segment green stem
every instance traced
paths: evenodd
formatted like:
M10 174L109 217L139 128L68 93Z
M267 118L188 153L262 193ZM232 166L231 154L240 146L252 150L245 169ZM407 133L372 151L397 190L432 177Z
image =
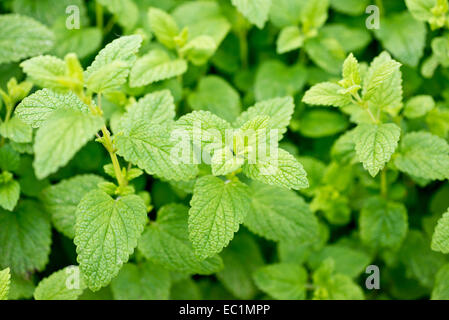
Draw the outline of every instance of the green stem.
M4 123L7 124L11 117L12 113L12 112L14 108L11 104L5 101L6 113L5 120L4 118ZM0 142L0 147L1 147L5 144L6 140L5 137L2 136Z
M381 172L381 185L380 183L381 189L381 195L383 198L387 198L388 189L387 178L386 171L387 173L387 168L385 167Z
M376 0L375 2L377 7L379 8L379 13L382 17L383 15L385 10L384 9L383 1L381 0Z
M239 41L240 53L240 57L243 69L247 69L249 65L248 58L248 51L249 53L247 37L248 30L247 30L245 18L239 13L238 23L239 27L238 37Z
M105 35L109 33L112 29L116 21L116 17L114 16L112 16L105 27L103 31L104 36Z
M118 184L119 184L119 188L122 189L127 185L127 181L123 175L118 159L116 153L110 133L105 124L101 129L103 136L102 135L103 140L103 144L107 150L110 156L114 169L114 170ZM101 94L99 93L97 97L97 101L98 107L101 111L102 98L101 100Z
M103 8L101 4L96 1L96 21L97 27L101 30L103 29L104 19L103 12Z

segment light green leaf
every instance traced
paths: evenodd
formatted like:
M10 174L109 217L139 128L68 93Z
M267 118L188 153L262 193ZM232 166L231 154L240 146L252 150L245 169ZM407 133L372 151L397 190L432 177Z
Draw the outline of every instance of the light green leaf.
M20 64L24 71L27 75L30 81L37 85L37 86L44 87L60 91L67 89L64 85L64 78L66 75L66 62L56 57L46 55L44 56L39 56L26 60Z
M172 15L180 27L181 28L188 28L188 39L192 39L202 35L206 35L212 37L217 45L218 47L224 39L231 28L231 24L225 16L220 4L214 1L209 1L199 0L197 1L190 1L182 3L173 10Z
M133 122L141 120L158 125L166 125L172 123L175 116L175 106L173 97L168 89L147 94L135 103L127 107L127 111L121 120L121 124L119 125L119 129L124 127L131 126Z
M10 277L11 279L10 269L8 268L5 269L0 271L0 300L7 300L10 288Z
M160 9L156 8L150 8L148 14L150 25L150 27L154 33L158 41L170 49L175 48L176 44L174 39L180 32L179 28L175 20L168 14L164 11Z
M199 66L204 64L210 59L217 49L217 45L215 41L212 37L206 35L202 35L193 39L186 44L181 50L181 51L185 58L194 64L194 65Z
M169 297L171 281L169 272L160 266L149 262L145 262L137 265L131 263L125 264L117 277L111 282L111 287L113 295L116 300L167 300Z
M275 264L263 267L257 270L253 275L254 280L257 286L263 291L275 299L284 300L302 300L306 299L307 272L302 266L291 264Z
M395 78L395 74L397 74L401 64L391 58L387 52L384 52L374 59L369 68L364 79L363 98L366 100L371 100L380 107L386 106L385 100L389 97L384 95L385 89L391 88L385 92L389 95L395 95L400 93L402 97L402 89L397 86L397 82L393 81ZM399 81L399 87L401 86L401 81ZM381 96L384 99L380 99Z
M54 46L54 37L51 31L43 25L30 17L13 14L5 14L0 16L0 46L1 50L0 57L0 64L19 61L25 58L38 55L48 51Z
M135 195L128 195L115 200L101 190L94 190L85 195L79 204L76 213L75 237L74 242L77 247L77 260L87 285L91 290L96 291L105 286L117 275L121 267L133 252L141 235L148 218L146 208L142 199Z
M287 26L282 29L277 40L277 54L281 54L295 50L299 48L303 45L305 39L298 26Z
M280 29L285 27L299 25L301 18L301 12L303 8L307 1L301 0L276 0L275 5L272 5L270 11L270 19L273 24Z
M341 46L347 53L356 51L360 51L369 45L372 39L371 35L368 29L365 28L365 26L356 27L348 26L347 24L339 23L328 23L320 29L319 36L322 36L324 38L334 38Z
M422 21L429 21L433 16L432 11L433 7L435 7L437 3L437 0L405 0L408 9L415 19Z
M441 218L439 219L434 232L431 245L432 250L441 252L445 254L449 253L449 210L443 214Z
M410 13L406 12L404 12L383 18L382 22L379 29L375 30L375 35L381 42L384 48L387 50L402 63L415 67L417 66L421 57L423 56L426 43L426 28L424 23L414 19Z
M250 178L267 184L296 190L308 187L307 175L302 166L290 153L282 149L278 149L277 152L261 157L259 156L255 164L248 163L243 166L243 171L246 176Z
M270 240L277 241L290 241L294 240L298 243L313 242L318 236L318 221L303 199L295 192L276 187L269 186L254 182L250 184L251 190L251 209L248 213L244 223L251 231Z
M210 257L219 252L231 241L245 217L249 209L250 203L249 195L247 186L238 180L230 181L225 181L213 176L205 176L198 179L195 185L189 213L189 238L192 242L196 255L200 258Z
M191 244L188 238L188 208L182 205L176 204L171 204L161 208L158 212L156 223L151 223L144 232L139 242L138 249L146 258L165 267L170 270L186 273L203 274L211 274L216 272L223 267L223 262L219 256L214 256L207 259L201 260L195 255Z
M251 276L253 272L264 264L262 254L258 245L254 238L247 233L238 233L230 244L221 254L225 265L224 269L217 273L217 277L226 288L237 297L243 299L252 299L257 291Z
M447 264L442 267L441 268L436 275L434 288L433 289L431 295L431 299L434 300L448 300L449 298L449 264Z
M435 108L435 102L432 96L426 95L420 95L411 98L406 102L404 110L404 114L407 118L412 119L421 117L427 114L431 110Z
M115 89L125 83L130 70L136 59L136 54L140 47L143 38L139 35L132 35L130 36L124 36L117 39L108 44L106 47L99 52L94 61L87 69L84 74L85 82L86 86L91 90L95 92L103 92Z
M366 201L361 211L359 220L360 230L360 236L363 242L369 246L375 248L388 248L397 249L405 238L408 228L408 221L407 210L403 204L399 203L386 201L386 200L379 197L374 197Z
M289 67L277 60L267 60L261 64L257 71L254 87L254 90L256 101L261 101L276 98L290 96L295 96L305 85L307 78L307 71L303 66L299 64Z
M10 267L12 272L16 274L24 275L28 272L39 271L43 270L48 261L48 257L50 252L51 236L51 227L50 222L47 216L41 209L38 203L28 200L22 200L13 213L0 209L0 268Z
M328 17L327 12L329 8L329 0L308 0L306 5L303 8L301 12L301 21L303 25L303 29L307 31L316 30L323 26L326 21Z
M362 81L361 78L359 65L357 59L353 56L352 52L346 59L343 65L343 73L342 71L343 79L343 83L345 88L350 88L354 86L360 86Z
M193 110L202 110L209 111L229 122L234 121L240 113L241 109L240 97L238 91L231 86L230 84L220 77L214 75L210 75L200 79L197 89L188 96L188 103Z
M328 106L343 107L351 103L351 95L339 93L343 88L337 84L329 82L324 82L319 84L315 85L306 92L304 96L302 101L308 104L313 105L321 105Z
M183 157L180 160L175 144L171 139L171 131L165 126L154 124L150 121L141 119L137 121L129 121L123 124L121 133L115 137L118 154L123 157L128 161L138 166L149 174L156 175L165 179L178 181L182 180L187 181L192 179L197 175L198 171L197 166L189 161L192 159Z
M97 0L99 4L105 6L108 10L110 12L117 18L117 22L123 27L128 30L131 30L136 24L138 20L139 14L139 9L136 4L133 0Z
M88 108L74 93L70 92L63 94L56 93L51 90L44 89L38 91L24 99L16 108L15 113L18 117L20 119L26 123L30 124L34 128L38 128L57 110L65 110L80 111L84 113L88 113ZM57 131L61 133L61 130Z
M281 97L259 102L254 105L241 114L234 123L234 127L241 127L245 123L259 116L266 116L270 117L267 128L266 130L277 129L279 134L279 139L281 139L283 134L287 131L287 127L290 122L294 109L294 100L290 97Z
M231 0L232 4L237 8L239 12L243 14L251 23L256 25L260 29L262 29L268 19L268 17L272 3L272 0Z
M231 173L239 169L244 163L245 159L242 157L234 155L230 147L225 146L223 149L215 150L211 160L212 174L215 176L226 175Z
M0 175L0 179L3 180L0 184L0 207L1 207L9 211L13 211L19 199L20 195L20 185L17 181L13 180L11 174L6 172L4 172ZM5 179L6 173L9 177Z
M144 56L138 59L132 68L130 74L130 87L140 87L159 81L172 78L184 74L187 70L187 64L185 60L181 59L172 60L166 52L159 49L154 49Z
M98 176L89 174L90 175L79 175L69 179L60 182L45 189L42 194L41 199L47 212L51 214L53 224L57 230L72 240L75 235L76 210L77 206L83 197L89 192L97 189L98 184L105 181L104 179Z
M48 277L40 281L34 292L34 296L35 300L77 300L78 298L83 292L86 287L83 280L82 280L78 266L70 266L53 273Z
M70 159L90 140L94 137L97 132L103 127L104 121L102 117L83 112L80 110L71 110L67 109L56 111L48 118L44 124L37 132L34 146L35 158L33 165L35 169L37 178L42 179L55 172L61 167L67 164ZM61 134L54 134L59 132Z
M398 155L395 159L395 165L399 170L413 176L433 180L444 180L449 178L449 145L445 140L429 133L421 131L422 132L414 132L406 134L402 140Z
M67 29L65 22L65 20L61 20L60 25L56 24L53 28L55 35L55 42L58 45L53 48L52 52L56 55L61 58L70 53L74 53L81 59L85 58L94 53L99 49L103 39L102 29L95 27L82 27L79 29Z
M339 74L341 71L341 67L346 57L346 53L345 48L343 45L334 35L330 36L322 32L320 32L317 37L310 38L304 43L304 48L308 56L314 63L325 71L334 74Z
M365 169L369 171L370 175L374 177L389 161L397 147L400 136L401 130L396 124L390 123L385 124L359 124L355 130L354 137L355 148L357 156L360 162L362 162Z
M32 141L32 128L17 117L14 116L7 122L0 123L0 135L13 141L19 143L28 143Z

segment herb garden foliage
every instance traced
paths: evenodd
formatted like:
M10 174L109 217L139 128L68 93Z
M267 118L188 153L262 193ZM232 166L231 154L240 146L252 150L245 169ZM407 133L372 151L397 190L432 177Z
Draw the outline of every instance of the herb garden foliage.
M0 299L409 299L449 299L449 86L449 9L447 0L400 0L378 1L380 28L371 30L365 27L367 0L123 0L107 1L57 0L8 0L0 3L0 77L1 111L0 136ZM189 150L200 147L206 157L182 161L173 156L173 134L183 130L189 140L199 136L197 145L184 144ZM369 290L365 285L367 265L378 265L380 289ZM274 147L265 159L251 159L249 154L269 139ZM80 28L70 28L79 17ZM221 147L213 148L215 138Z

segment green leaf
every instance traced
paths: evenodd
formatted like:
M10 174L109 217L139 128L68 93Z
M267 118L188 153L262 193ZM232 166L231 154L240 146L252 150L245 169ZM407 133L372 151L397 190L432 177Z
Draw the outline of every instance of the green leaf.
M140 47L142 41L142 37L138 35L132 35L130 36L124 36L117 39L108 44L106 47L99 52L94 61L87 69L84 74L85 82L87 88L95 92L104 92L113 90L125 83L127 79L130 70L136 59L136 54Z
M448 300L449 298L449 265L447 264L442 267L441 268L436 275L434 288L433 289L431 295L431 299L434 300Z
M6 180L3 178L6 172L3 172L0 176L0 180L5 180L0 183L0 207L1 207L9 211L13 211L19 199L20 195L20 184L16 181L12 179L12 176L7 178Z
M97 185L105 180L98 176L89 174L87 175L79 175L60 182L45 189L42 193L41 199L47 212L51 215L53 224L57 230L72 240L75 235L76 209L82 198L89 192L97 189Z
M4 170L5 171L14 171L18 169L20 165L20 157L19 153L12 148L9 144L7 144L0 147L0 169Z
M297 243L314 242L318 236L318 221L303 199L295 192L276 187L269 186L258 183L251 183L251 207L243 224L253 232L270 240L277 241L286 241L294 239Z
M275 5L272 5L270 11L270 20L276 27L281 28L292 26L299 25L301 20L301 12L303 8L307 1L301 0L276 0Z
M365 271L365 268L369 265L371 258L366 252L339 244L332 244L326 246L320 250L311 254L308 260L308 263L312 269L318 269L325 260L331 258L334 260L334 264L335 272L338 273L343 274L351 278L355 278Z
M55 111L37 131L34 147L35 159L33 164L35 169L37 178L42 179L55 172L61 167L67 164L70 159L90 140L94 137L97 132L104 126L104 121L102 117L94 115L78 110L71 110L67 109ZM58 136L57 132L61 132Z
M189 213L189 237L192 242L196 255L200 258L210 257L219 252L231 241L245 217L249 209L250 203L249 195L247 186L238 180L230 181L225 181L213 176L205 176L198 179L195 185Z
M254 24L260 29L262 29L268 19L268 17L272 3L272 0L231 0L232 3L238 10L244 16L253 24Z
M53 273L48 277L40 281L34 292L34 296L35 300L77 300L79 296L83 293L85 286L84 281L82 280L78 266L70 266Z
M154 49L144 56L138 59L132 68L130 74L130 87L140 87L159 81L172 78L184 74L187 70L187 64L185 60L179 59L172 60L166 52L159 49Z
M300 29L296 26L287 26L282 29L280 33L276 44L277 46L277 54L281 54L295 50L302 47L305 39L303 34L302 34Z
M139 12L138 6L136 4L133 0L98 0L98 3L106 7L117 19L117 23L126 29L131 31L136 24L138 20Z
M257 101L261 101L276 98L290 96L295 96L305 85L307 77L307 70L302 65L298 64L291 67L288 67L278 60L267 60L261 64L256 74L254 89L255 96Z
M54 41L54 37L51 31L46 27L32 18L14 14L5 14L0 16L0 46L2 49L0 55L0 64L2 63L17 62L25 58L41 54L47 52L53 47Z
M379 29L375 30L375 35L381 42L384 48L390 52L401 62L407 65L414 67L418 65L419 61L423 55L426 42L426 28L424 23L414 19L410 13L406 12L403 12L398 14L386 17L383 19Z
M251 276L253 272L264 264L263 258L259 246L252 236L247 233L238 233L230 244L221 254L225 266L224 269L217 273L217 277L224 286L235 296L242 299L253 299L257 291Z
M193 110L202 110L209 111L214 114L229 122L234 121L240 113L241 109L240 97L238 91L231 86L230 84L220 77L214 75L210 75L200 79L197 89L188 96L188 103Z
M385 107L387 99L395 98L395 96L400 94L402 97L401 82L400 80L398 88L398 81L394 81L401 65L401 64L391 58L389 54L384 52L374 59L369 68L364 79L363 97L366 101L370 100L379 107Z
M343 83L345 88L350 88L354 86L360 86L362 81L360 71L359 65L357 59L353 56L352 52L346 59L343 65L343 69L342 73L343 77Z
M276 153L264 156L258 158L255 164L248 163L243 166L243 171L246 176L250 178L267 184L296 190L308 187L307 175L302 165L288 152L282 149L278 149Z
M119 125L119 129L123 127L131 126L133 122L143 120L146 122L150 122L157 125L166 125L172 123L175 116L175 106L173 98L169 90L163 90L147 94L136 102L127 107L127 111L121 119L121 124Z
M138 248L141 253L148 259L163 266L169 270L186 273L203 274L211 274L216 272L223 267L223 263L220 257L216 256L203 260L198 259L193 250L192 245L189 240L187 223L188 217L188 208L182 205L176 204L171 204L161 208L158 213L156 223L153 223L148 226L140 239Z
M113 295L116 300L167 300L169 297L171 281L169 272L160 266L149 262L145 262L137 265L130 263L126 264L115 279L111 282L111 287Z
M395 165L399 170L413 176L433 180L444 180L449 178L449 145L445 140L426 132L420 131L422 132L414 132L406 134L402 140L398 155L395 159Z
M171 204L163 207L158 211L156 223L151 223L144 232L139 242L138 248L141 253L148 259L163 266L169 270L197 274L211 274L216 272L223 267L223 263L220 257L216 255L208 259L200 260L195 254L191 244L188 238L188 208L179 204Z
M168 14L162 10L157 8L150 8L148 14L151 29L154 33L158 41L170 49L175 48L176 44L175 42L175 38L180 32L179 28L175 20Z
M20 64L24 71L27 75L30 81L37 85L37 86L44 87L60 91L66 89L64 82L64 78L66 75L66 62L56 57L46 55L44 56L39 56L26 60Z
M5 211L0 209L0 268L10 267L12 272L16 274L24 275L28 272L39 271L43 270L48 261L48 257L50 252L51 236L51 227L50 222L47 216L41 209L38 203L29 200L25 200L20 202L16 209L13 213Z
M333 9L339 12L350 15L355 16L360 16L365 13L366 8L367 8L371 1L367 0L330 0L330 4Z
M437 0L405 0L408 9L415 19L422 21L429 21L433 16L432 12L432 8L436 6Z
M323 26L326 21L328 17L327 12L329 8L329 0L308 0L306 5L303 8L301 12L301 21L303 25L303 29L307 31L316 30Z
M379 197L374 197L366 201L361 211L359 220L360 232L360 236L363 242L369 246L375 248L389 248L396 249L400 246L406 235L408 228L408 221L407 210L403 204L399 203L386 201L386 200Z
M396 124L390 123L386 124L382 124L378 125L374 124L361 124L357 126L354 135L354 140L356 153L359 161L363 163L364 168L374 177L389 161L392 155L397 148L401 130Z
M10 277L11 279L10 269L8 268L5 269L0 271L0 300L7 300L10 288Z
M348 126L348 121L346 117L340 113L328 110L312 110L303 114L299 120L299 132L303 135L307 137L314 138L319 138L334 135L345 130Z
M181 53L185 56L185 58L197 66L200 66L204 64L210 59L217 49L217 45L215 41L212 37L206 35L202 35L195 38L190 41L181 49Z
M320 29L319 35L325 39L334 38L341 46L346 53L357 51L361 50L368 46L372 40L369 30L364 27L366 26L355 27L346 24L340 23L331 23L327 24Z
M101 190L94 190L85 195L77 207L74 243L77 247L77 260L87 285L93 291L97 291L108 284L118 273L122 265L126 263L135 248L147 221L146 207L142 199L134 195L128 195L115 200Z
M325 82L315 85L306 92L302 100L304 102L311 105L321 105L328 106L343 107L351 103L351 96L347 94L339 93L343 88L337 84L329 82Z
M432 96L426 95L419 95L409 99L405 105L404 114L407 118L412 119L421 117L427 114L431 110L435 108L435 102Z
M253 275L254 280L257 286L263 291L275 299L284 300L302 300L306 299L307 272L302 266L291 264L280 263L263 267L257 270Z
M245 123L259 116L266 116L270 117L266 130L277 129L279 134L279 140L281 139L283 134L287 131L287 127L290 122L294 109L295 108L293 99L290 97L281 97L259 102L254 105L241 114L234 123L234 127L241 127Z
M197 166L188 161L190 159L179 159L178 154L173 151L177 149L171 139L171 134L170 129L165 126L154 124L150 121L141 119L137 121L131 121L124 123L125 127L122 128L122 133L115 137L118 154L123 157L128 161L138 166L149 174L158 176L168 180L182 181L187 181L192 179L197 175L198 171Z
M230 148L225 146L225 147L221 149L215 150L213 155L211 161L212 174L215 176L226 175L231 173L239 169L244 163L245 159L240 156L235 156Z
M47 89L43 89L38 91L24 99L16 108L15 113L18 117L20 119L34 128L38 128L57 110L65 110L80 111L84 113L88 113L88 108L74 93L70 92L64 94L60 94Z
M13 141L19 143L28 143L32 141L32 128L17 117L14 116L7 122L0 123L0 135Z
M310 38L304 43L304 48L308 56L314 63L325 71L333 74L337 74L341 72L341 67L346 57L345 47L343 45L334 35L330 36L322 32L320 32L317 37Z
M432 250L441 252L445 254L449 252L449 209L447 212L443 214L441 218L439 219L434 232L431 245Z
M53 48L52 52L56 55L61 58L70 53L75 53L80 60L98 51L102 43L103 37L102 30L97 27L83 27L79 29L67 29L65 22L66 21L60 20L61 23L54 25L53 30L55 34L55 42L58 45Z
M181 28L188 28L188 39L192 39L202 35L206 35L212 37L217 45L218 47L225 38L231 27L231 24L225 16L220 4L214 1L205 1L201 0L199 1L190 1L182 3L173 10L172 15L180 27Z

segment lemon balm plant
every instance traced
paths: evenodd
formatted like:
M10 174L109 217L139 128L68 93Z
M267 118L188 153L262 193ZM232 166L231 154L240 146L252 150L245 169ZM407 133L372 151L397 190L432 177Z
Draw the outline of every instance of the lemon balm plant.
M443 37L430 31L445 26L447 1L388 1L381 6L381 27L377 30L365 29L364 12L370 1L306 0L95 1L63 0L56 5L51 1L12 0L0 4L0 97L0 299L264 299L449 299L447 254L449 250L448 194L449 162L449 124ZM65 21L79 18L79 30Z

